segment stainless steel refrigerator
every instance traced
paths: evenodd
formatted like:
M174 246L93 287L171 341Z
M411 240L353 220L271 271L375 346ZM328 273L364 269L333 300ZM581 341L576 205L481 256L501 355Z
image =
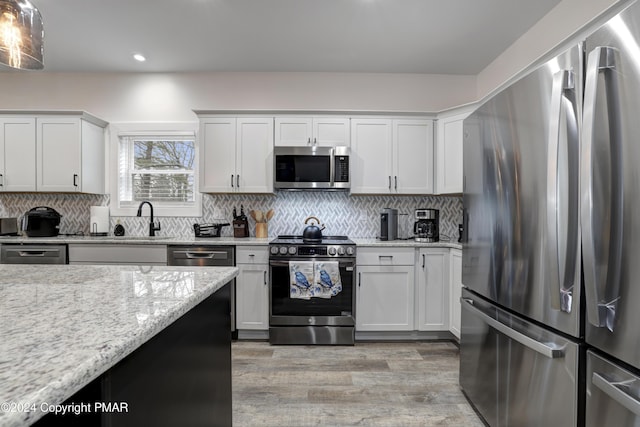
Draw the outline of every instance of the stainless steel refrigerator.
M586 426L640 426L640 46L640 4L636 3L614 18L587 39L585 45L587 56L584 111L582 130L581 183L581 211L584 284L586 304L585 339L588 345L586 369Z
M633 4L583 41L539 67L480 106L464 123L464 213L462 322L460 356L460 383L463 391L491 426L605 426L640 426L640 5Z

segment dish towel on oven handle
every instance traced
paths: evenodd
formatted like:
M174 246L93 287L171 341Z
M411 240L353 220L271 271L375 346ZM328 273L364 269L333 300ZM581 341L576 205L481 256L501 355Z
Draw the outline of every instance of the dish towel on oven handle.
M336 295L342 291L342 286L339 267L339 262L335 261L320 261L314 263L314 281L319 286L314 289L320 291L311 296L323 298L330 298Z
M329 299L342 291L342 286L339 267L339 262L333 261L322 262L304 261L289 261L290 281L290 298L307 300L313 297Z
M314 275L315 277L314 262L312 261L289 261L290 281L290 298L301 299L305 299L307 300L314 296L314 289L320 285L315 284Z

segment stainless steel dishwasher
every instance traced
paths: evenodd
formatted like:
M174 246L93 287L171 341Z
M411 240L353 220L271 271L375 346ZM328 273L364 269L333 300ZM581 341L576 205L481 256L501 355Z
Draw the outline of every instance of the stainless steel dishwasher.
M41 244L37 245L31 244L7 244L3 243L0 247L0 263L5 264L68 264L67 251L67 245L63 244Z
M204 267L211 266L235 266L235 246L214 246L210 245L194 246L183 246L169 245L167 248L167 264L171 266L200 266ZM237 337L235 314L235 278L230 286L231 298L231 330L234 338Z

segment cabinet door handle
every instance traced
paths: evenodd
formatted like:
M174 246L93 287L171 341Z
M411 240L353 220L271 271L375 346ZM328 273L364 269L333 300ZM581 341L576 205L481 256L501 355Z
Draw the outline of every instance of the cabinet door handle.
M308 141L308 142L306 143L311 144L311 139L309 136Z
M424 270L425 266L425 254L422 254L422 267Z
M263 278L264 284L266 287L267 283L267 272L265 271L263 271Z
M78 174L73 174L73 183L74 187L77 187L78 186L77 182Z
M388 176L389 183L388 188L391 189L391 176Z
M358 273L358 287L362 286L361 285L361 273Z
M397 176L394 176L395 185L395 189L396 191L398 187Z
M238 189L240 185L239 181L240 177L239 173L237 176L236 174L236 186Z
M231 174L231 187L234 187L234 174Z
M317 145L317 138L314 137L313 144L316 145Z
M380 259L385 258L387 258L392 259L393 257L393 255L379 255L379 257Z
M0 178L1 182L0 181L0 186L1 188L4 184L4 178L3 174L0 174Z

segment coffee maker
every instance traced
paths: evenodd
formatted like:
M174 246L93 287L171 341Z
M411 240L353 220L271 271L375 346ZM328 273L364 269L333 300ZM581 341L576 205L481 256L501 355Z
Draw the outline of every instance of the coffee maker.
M439 210L435 209L416 209L415 216L416 221L414 225L415 242L423 242L430 243L439 241Z
M397 239L398 225L398 210L391 208L384 208L380 213L380 240L384 241L395 240Z

